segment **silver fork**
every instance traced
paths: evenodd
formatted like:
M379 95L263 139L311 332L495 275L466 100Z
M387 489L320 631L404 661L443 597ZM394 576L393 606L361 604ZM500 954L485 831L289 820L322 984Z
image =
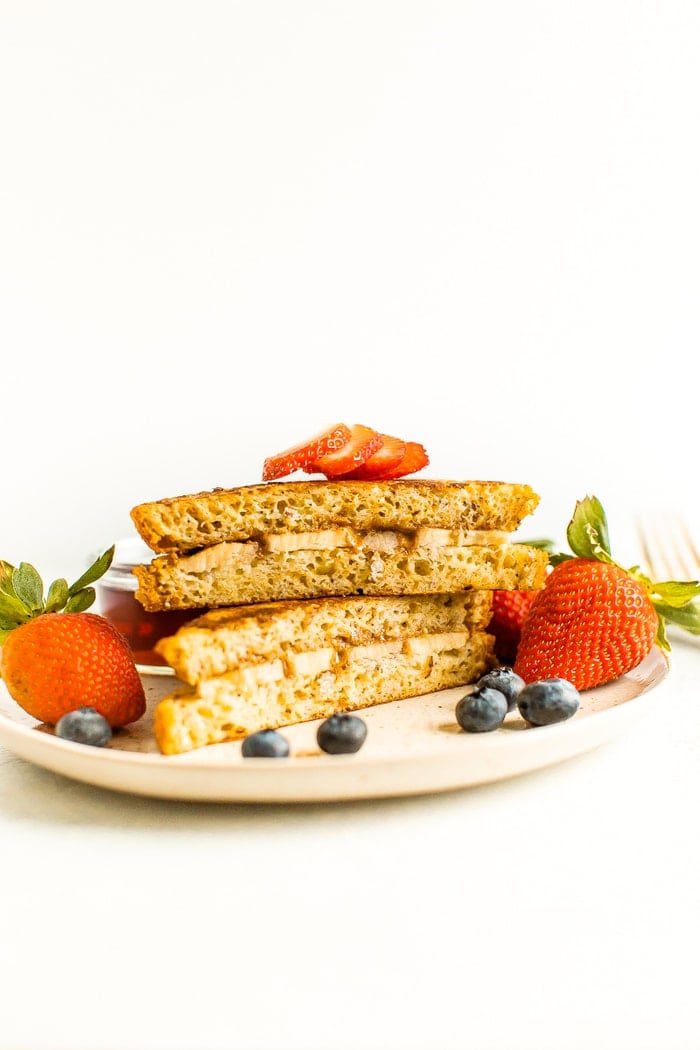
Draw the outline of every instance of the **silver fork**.
M674 514L665 514L646 521L637 520L636 529L646 570L654 581L697 581L700 576L700 554L687 525L682 518Z

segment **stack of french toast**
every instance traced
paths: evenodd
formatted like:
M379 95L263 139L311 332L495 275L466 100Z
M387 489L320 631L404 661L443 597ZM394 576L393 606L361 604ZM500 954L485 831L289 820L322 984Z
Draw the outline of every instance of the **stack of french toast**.
M272 728L471 683L496 664L493 638L488 632L492 590L534 590L544 586L547 558L542 550L514 541L512 535L540 499L528 485L485 481L445 481L404 477L390 480L325 480L275 481L164 499L133 507L131 520L155 557L137 568L137 599L147 611L192 610L194 619L156 647L179 679L176 689L159 703L154 716L155 736L163 754L176 754Z

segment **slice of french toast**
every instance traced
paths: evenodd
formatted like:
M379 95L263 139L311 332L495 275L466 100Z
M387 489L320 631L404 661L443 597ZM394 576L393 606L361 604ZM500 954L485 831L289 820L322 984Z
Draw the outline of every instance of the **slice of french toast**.
M154 552L189 551L227 541L258 540L270 534L312 532L347 526L363 532L376 528L414 531L421 527L449 529L514 531L537 506L540 498L529 485L487 481L448 481L404 478L392 481L321 481L273 482L180 496L139 504L130 511L136 530Z
M351 646L337 652L331 648L290 673L281 659L228 672L176 691L158 704L154 714L154 732L160 751L170 756L213 744L239 739L260 730L326 717L340 711L355 711L371 706L472 683L496 664L493 636L479 630L471 635L450 633L419 638L390 641L368 646Z
M333 597L300 601L282 601L217 609L196 618L156 645L157 651L174 670L181 681L191 684L244 667L281 660L289 670L300 665L300 656L331 647L338 653L352 646L363 646L430 634L470 634L486 628L491 616L491 594L487 591L472 591L468 593L380 597Z
M548 560L546 552L522 544L500 543L495 546L472 545L426 549L408 545L386 550L349 547L267 552L255 544L221 544L221 558L212 564L195 556L165 555L134 569L138 584L136 597L146 610L193 609L325 596L449 593L478 589L505 589L536 590L544 585Z

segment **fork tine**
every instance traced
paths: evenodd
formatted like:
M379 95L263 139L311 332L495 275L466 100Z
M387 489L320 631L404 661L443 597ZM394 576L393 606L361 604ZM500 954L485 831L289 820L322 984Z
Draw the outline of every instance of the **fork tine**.
M700 555L687 525L677 516L668 515L651 522L638 520L636 524L638 537L645 564L649 572L657 581L670 580L696 580L700 569Z
M651 527L648 522L643 522L637 519L636 524L636 530L639 543L642 553L642 559L644 567L649 574L654 577L658 576L661 568L656 558L655 552L656 548L655 539L652 534Z
M686 554L691 560L690 577L697 577L700 566L700 555L687 525L684 521L679 521L679 525L680 533Z

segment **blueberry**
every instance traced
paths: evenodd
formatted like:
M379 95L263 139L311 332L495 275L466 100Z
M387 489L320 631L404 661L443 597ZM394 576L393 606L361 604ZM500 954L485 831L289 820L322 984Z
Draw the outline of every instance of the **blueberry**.
M81 707L65 714L56 722L55 731L57 736L63 739L83 744L99 747L107 746L112 736L112 730L108 720L93 707L86 706Z
M488 672L480 678L476 685L477 690L486 687L496 689L502 692L506 698L509 712L515 709L518 695L525 685L525 681L508 666L502 666Z
M363 745L367 735L367 727L365 723L360 717L344 713L336 713L325 720L319 727L317 731L317 742L320 749L329 754L348 754L357 752Z
M533 725L540 726L561 722L573 716L580 706L580 694L573 684L564 679L554 678L530 683L519 694L517 703L521 716Z
M508 709L508 702L503 692L494 688L484 687L464 696L456 705L455 713L458 724L467 732L486 732L494 730L503 723Z
M290 751L289 743L280 733L272 729L265 729L250 735L243 740L242 747L242 757L247 758L263 757L276 758L288 757Z

